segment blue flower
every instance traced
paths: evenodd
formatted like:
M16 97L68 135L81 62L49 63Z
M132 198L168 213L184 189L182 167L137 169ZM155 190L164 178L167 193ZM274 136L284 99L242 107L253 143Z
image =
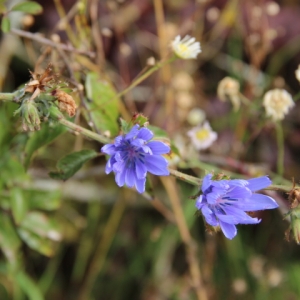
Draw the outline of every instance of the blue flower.
M128 134L118 136L115 140L113 144L108 144L102 147L101 151L111 156L106 165L106 174L109 174L112 170L115 174L115 178L117 185L121 187L125 184L129 187L133 187L135 186L139 193L143 193L145 190L145 186L147 171L155 175L169 175L167 160L161 155L170 152L170 147L159 141L151 141L153 134L149 129L143 127L139 129L139 125L134 125Z
M197 209L201 211L207 223L213 226L219 226L227 238L230 239L234 238L237 233L236 224L256 224L260 222L259 219L250 217L246 212L268 209L273 209L278 207L278 205L274 199L268 196L254 193L254 192L267 187L273 182L266 176L261 177L248 180L242 180L238 179L234 180L212 180L212 174L209 174L204 177L202 187L202 194L197 198L196 205Z

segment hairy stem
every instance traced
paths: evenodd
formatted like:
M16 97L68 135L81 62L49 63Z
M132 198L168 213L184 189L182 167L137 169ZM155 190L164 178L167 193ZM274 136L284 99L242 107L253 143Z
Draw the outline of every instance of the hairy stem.
M75 132L83 135L91 139L99 142L104 144L111 143L111 140L108 138L104 136L91 131L80 126L65 119L65 118L59 111L52 109L50 113L51 117L55 119L61 124L67 127Z

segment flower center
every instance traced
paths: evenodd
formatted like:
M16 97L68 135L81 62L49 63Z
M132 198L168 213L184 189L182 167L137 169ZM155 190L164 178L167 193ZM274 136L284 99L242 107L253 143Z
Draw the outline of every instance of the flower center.
M189 51L189 47L184 44L179 44L178 47L181 53L182 52L188 52Z
M196 138L201 141L204 140L206 140L209 136L209 131L206 129L201 129L197 131L196 134Z

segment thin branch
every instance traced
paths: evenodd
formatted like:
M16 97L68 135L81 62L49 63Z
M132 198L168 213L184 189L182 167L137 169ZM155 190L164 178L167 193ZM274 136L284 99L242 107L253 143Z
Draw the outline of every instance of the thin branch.
M32 33L28 32L18 29L13 28L10 32L21 37L27 38L38 42L42 44L50 46L54 48L59 48L66 51L84 55L88 56L91 58L95 58L96 56L94 52L81 50L75 48L70 45L66 45L66 44L52 42L52 41L48 39L43 37L39 34Z

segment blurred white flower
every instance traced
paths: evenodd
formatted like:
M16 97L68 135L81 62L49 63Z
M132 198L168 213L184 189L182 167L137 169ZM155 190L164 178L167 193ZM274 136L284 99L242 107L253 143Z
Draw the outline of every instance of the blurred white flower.
M288 112L295 104L293 100L291 95L285 90L281 89L274 89L269 91L264 95L263 104L265 108L267 116L270 116L273 120L274 121L278 121L283 119L284 117Z
M186 59L196 59L197 55L201 52L200 43L201 42L194 42L196 41L194 37L190 37L189 35L185 36L181 41L181 38L178 34L172 42L171 45L174 52L179 58Z
M295 75L296 79L300 82L300 64L295 72Z
M229 77L225 77L219 82L217 90L218 97L219 97L221 101L225 101L229 100L231 101L235 111L236 111L240 108L240 104L241 100L239 95L240 85L238 81L234 79Z
M188 131L187 135L191 138L192 143L195 147L196 149L200 150L205 149L211 146L213 142L217 139L217 133L213 131L212 130L207 120L204 124L199 126L195 127L189 131Z
M205 120L206 116L205 112L202 109L198 108L193 108L188 114L187 119L188 123L193 126L197 126L196 125L201 123Z

